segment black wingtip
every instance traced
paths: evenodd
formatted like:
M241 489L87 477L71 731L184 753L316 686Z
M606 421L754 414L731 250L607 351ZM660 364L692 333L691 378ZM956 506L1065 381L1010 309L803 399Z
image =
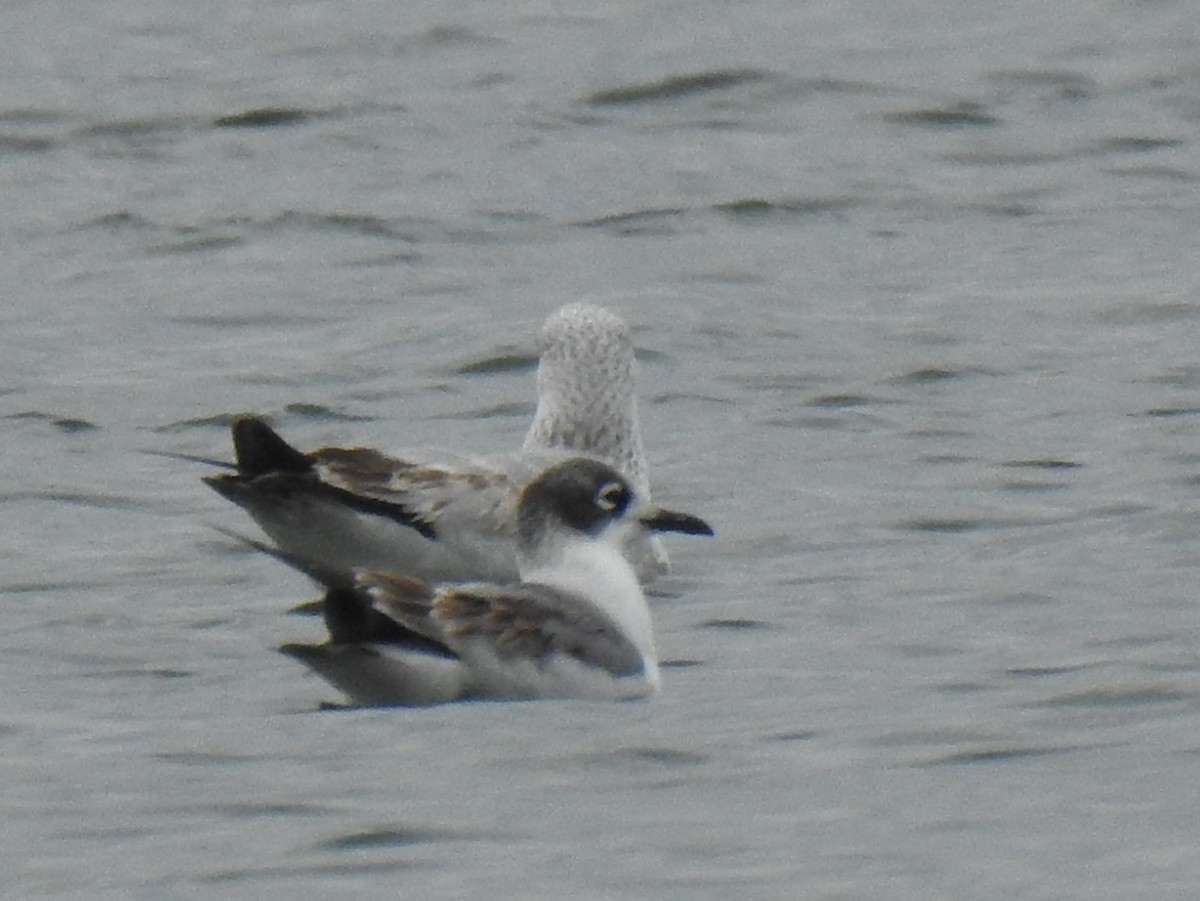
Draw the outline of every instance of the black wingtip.
M238 471L245 475L259 475L272 472L306 472L311 470L313 465L311 459L290 445L260 417L252 415L235 417L231 425L231 429Z

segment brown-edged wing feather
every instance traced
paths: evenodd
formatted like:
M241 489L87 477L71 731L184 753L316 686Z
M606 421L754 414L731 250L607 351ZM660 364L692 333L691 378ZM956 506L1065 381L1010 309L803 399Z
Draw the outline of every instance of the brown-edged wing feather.
M420 452L414 452L415 459L404 460L364 447L325 447L308 454L323 483L329 488L356 497L360 506L374 503L392 508L402 508L415 522L429 526L441 520L466 519L480 531L497 535L515 535L514 514L521 486L538 471L534 462L528 464L525 472L506 472L479 459L440 454L438 460L422 460Z
M370 599L374 610L389 618L401 627L439 644L446 645L441 627L431 617L435 595L430 586L418 579L391 572L372 571L356 573L356 589Z
M619 677L633 676L643 670L642 654L605 613L597 609L585 599L548 586L530 583L511 586L471 584L446 589L431 597L422 582L388 574L370 573L359 582L369 590L377 608L404 626L463 653L475 642L486 643L501 660L530 660L544 667L555 655L565 655Z

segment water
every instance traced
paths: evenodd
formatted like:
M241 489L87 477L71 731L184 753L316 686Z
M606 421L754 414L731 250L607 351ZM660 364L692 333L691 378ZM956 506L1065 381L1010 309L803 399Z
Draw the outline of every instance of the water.
M1189 1L974 4L704 3L174 4L117 0L87 4L11 4L0 13L0 128L4 561L0 639L3 871L13 897L763 898L1194 898L1200 882L1194 788L1200 776L1198 563L1200 379L1195 229L1200 213L1200 30ZM272 648L318 635L318 624L282 612L312 589L274 562L240 552L205 524L249 525L197 481L203 470L140 450L227 455L226 415L262 411L299 444L449 445L483 451L516 448L532 414L534 333L548 311L574 298L604 303L630 320L642 349L643 417L657 501L704 514L719 536L671 543L676 572L654 599L666 691L651 704L478 704L413 711L319 712L336 694Z

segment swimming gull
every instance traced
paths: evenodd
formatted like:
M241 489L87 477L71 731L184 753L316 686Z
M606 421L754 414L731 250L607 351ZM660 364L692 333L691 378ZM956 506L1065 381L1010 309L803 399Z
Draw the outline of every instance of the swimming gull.
M306 664L360 705L424 705L464 699L574 698L616 700L646 697L658 691L660 678L649 609L634 570L620 550L630 528L711 536L712 529L697 516L660 509L641 502L627 479L607 464L580 456L553 465L524 486L518 503L516 550L520 581L511 584L467 583L434 588L405 574L358 570L351 585L328 579L324 607L330 639L322 644L286 644L280 650Z
M246 510L281 551L324 572L348 573L357 569L400 571L427 582L476 579L507 581L516 579L516 504L521 490L536 474L557 461L582 453L607 463L623 474L639 497L649 501L650 491L637 413L634 348L628 328L620 318L599 306L570 303L547 318L540 335L536 414L520 452L475 456L445 451L415 451L394 455L363 447L326 447L304 453L287 444L260 416L240 416L232 424L236 471L205 477L205 483ZM622 549L642 580L647 581L669 570L667 554L650 528L629 529Z

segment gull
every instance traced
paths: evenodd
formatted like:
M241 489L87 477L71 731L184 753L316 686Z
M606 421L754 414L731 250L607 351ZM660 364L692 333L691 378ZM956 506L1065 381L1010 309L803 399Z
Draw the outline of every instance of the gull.
M639 497L649 501L650 493L637 412L633 342L624 321L605 309L586 304L568 304L547 318L540 334L537 411L520 452L475 456L447 451L413 451L393 456L365 447L324 447L305 453L291 446L259 416L244 416L233 420L234 471L206 477L204 481L224 497L244 508L283 553L325 573L341 572L347 585L353 570L399 571L426 582L479 579L510 581L518 577L516 508L521 489L548 465L572 456L586 455L609 464L625 477ZM643 582L669 570L666 552L650 527L637 527L628 531L622 549Z
M638 577L622 552L623 537L633 528L711 536L712 530L700 517L653 507L639 501L629 481L612 467L595 459L578 457L555 464L532 479L521 492L517 512L516 557L521 580L512 584L472 583L433 587L409 576L377 571L357 571L352 585L329 579L323 607L330 640L322 644L285 644L279 649L310 667L359 705L425 705L467 699L567 698L621 701L655 694L661 685L650 614Z

